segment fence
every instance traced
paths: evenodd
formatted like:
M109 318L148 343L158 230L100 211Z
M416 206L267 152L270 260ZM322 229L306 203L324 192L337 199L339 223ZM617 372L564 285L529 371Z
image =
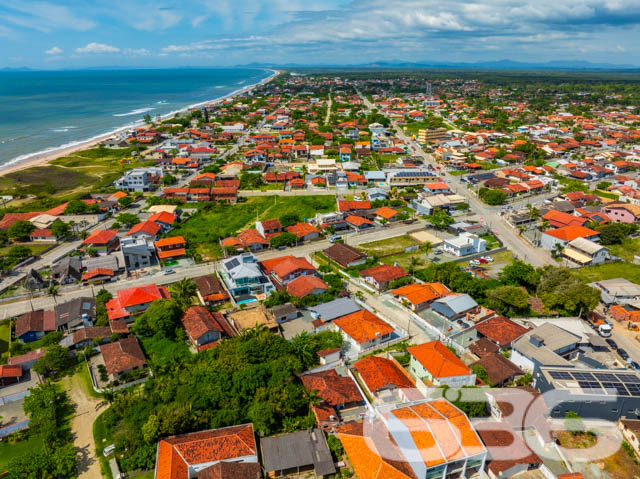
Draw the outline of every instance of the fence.
M29 426L30 420L26 420L21 422L13 424L0 429L0 439L8 436L17 431L26 430Z

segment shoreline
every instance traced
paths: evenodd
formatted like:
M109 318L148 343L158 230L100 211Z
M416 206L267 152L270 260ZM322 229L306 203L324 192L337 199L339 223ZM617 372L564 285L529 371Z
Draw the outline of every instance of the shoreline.
M30 168L46 166L52 161L58 158L89 149L110 138L128 129L138 127L144 124L144 120L138 120L134 122L85 140L80 140L76 141L71 144L48 148L39 152L23 155L26 158L20 159L14 159L15 163L10 162L0 166L0 177ZM273 80L280 72L279 70L273 70L267 69L273 73L260 81L236 90L230 93L214 99L193 104L170 112L160 116L161 120L165 120L174 117L178 114L186 111L206 105L213 105L234 97L248 92Z

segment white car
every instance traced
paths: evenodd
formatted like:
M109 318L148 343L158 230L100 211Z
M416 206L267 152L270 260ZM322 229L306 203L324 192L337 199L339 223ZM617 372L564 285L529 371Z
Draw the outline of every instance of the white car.
M482 264L479 261L474 259L475 260L471 260L469 263L470 266L476 266Z
M485 256L481 258L489 262L493 262L495 260L490 256Z

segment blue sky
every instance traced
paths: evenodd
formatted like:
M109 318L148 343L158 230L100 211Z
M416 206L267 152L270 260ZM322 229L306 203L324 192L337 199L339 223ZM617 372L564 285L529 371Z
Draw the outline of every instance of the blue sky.
M258 62L319 64L343 64L390 60L472 62L505 59L529 62L535 61L574 60L640 65L640 0L335 0L314 2L302 0L94 0L57 2L25 0L0 0L0 67L71 68L106 66L224 66Z

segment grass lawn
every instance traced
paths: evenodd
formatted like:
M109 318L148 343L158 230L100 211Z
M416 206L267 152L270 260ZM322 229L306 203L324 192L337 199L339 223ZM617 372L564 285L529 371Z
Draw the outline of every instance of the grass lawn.
M20 243L16 245L10 245L0 248L0 256L8 254L9 250L13 247L19 245L28 247L31 251L34 256L38 256L41 252L50 247L56 243L44 242L29 242L25 243Z
M83 390L88 397L102 398L103 396L94 390L93 387L86 363L83 361L77 365L75 372L72 376L68 376L62 379L63 384L67 390L74 388L78 388Z
M217 204L211 209L198 212L183 224L172 231L171 235L182 235L190 244L195 246L204 259L215 259L220 256L219 239L235 235L242 230L254 227L257 220L276 219L288 213L296 213L301 219L313 217L317 213L324 213L334 211L336 206L335 197L319 195L299 197L281 197L275 196L250 197L247 201L233 205Z
M402 253L396 254L379 259L382 263L392 265L396 263L400 266L406 270L410 268L412 261L414 257L417 262L416 267L418 270L427 266L431 263L431 260L426 258L425 252L417 251L418 252L406 253Z
M392 253L403 253L405 248L419 244L419 242L407 235L403 235L376 241L362 244L357 247L367 253L367 254L380 256Z
M8 319L0 323L0 355L1 355L8 351L11 331L10 328L10 323L9 319Z
M584 267L576 270L576 274L582 279L588 282L592 282L617 278L624 278L635 283L640 283L640 265L622 261L618 262Z
M461 176L466 174L469 172L466 170L454 170L456 171L452 171L448 172L449 175L454 176Z
M556 433L561 446L570 449L584 449L589 448L595 445L598 437L593 434L587 433L582 433L574 434L570 431L560 431Z
M496 248L500 246L496 238L492 234L488 233L489 234L483 235L480 237L483 239L487 242L486 249L489 250Z
M11 173L0 178L0 194L6 194L17 196L34 194L39 196L46 195L44 200L32 201L23 205L24 209L34 211L40 209L43 205L49 208L80 194L107 187L126 170L154 163L146 161L133 161L123 164L119 162L124 158L128 158L135 149L145 149L141 147L129 147L118 149L94 148L78 152L70 156L58 158L46 166L34 167Z
M154 476L154 471L149 471L135 476L136 479L154 479L155 475Z
M611 254L622 258L627 261L632 261L635 255L640 255L640 238L625 238L621 244L617 245L613 245L607 246L610 250Z
M12 459L19 457L27 453L41 450L44 444L41 436L37 435L33 435L24 440L12 444L7 441L0 442L0 471L2 472L6 471L8 465Z

